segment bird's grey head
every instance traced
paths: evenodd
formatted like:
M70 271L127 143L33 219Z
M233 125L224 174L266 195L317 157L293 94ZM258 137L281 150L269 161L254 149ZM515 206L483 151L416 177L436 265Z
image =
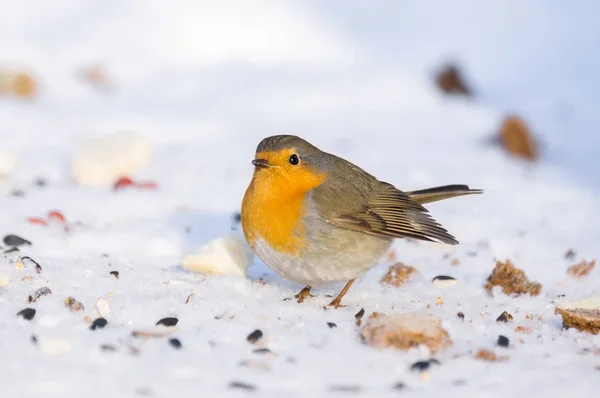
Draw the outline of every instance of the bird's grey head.
M286 160L292 165L296 162L301 162L307 165L322 167L325 153L305 140L295 135L275 135L263 139L258 145L256 151L256 159L252 162L257 168L268 167L269 163L273 164L273 156L270 154L285 154Z

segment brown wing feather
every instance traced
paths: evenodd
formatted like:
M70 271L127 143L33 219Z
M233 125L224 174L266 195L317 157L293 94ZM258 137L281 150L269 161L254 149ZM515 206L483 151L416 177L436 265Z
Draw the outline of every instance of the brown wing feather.
M327 221L337 226L344 228L378 236L394 238L410 238L428 241L437 241L449 244L458 244L454 237L428 214L428 210L405 193L396 189L392 185L386 184L382 189L371 197L366 206L357 211L332 217Z

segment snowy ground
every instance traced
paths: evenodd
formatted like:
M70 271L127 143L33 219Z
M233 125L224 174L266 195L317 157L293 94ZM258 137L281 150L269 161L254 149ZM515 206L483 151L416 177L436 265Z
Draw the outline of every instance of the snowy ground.
M250 391L229 386L233 381L252 385L256 396L470 396L474 397L555 396L595 397L600 386L600 337L564 330L551 302L562 294L571 300L599 294L600 268L578 281L567 276L566 268L583 258L599 258L599 101L597 5L539 1L488 3L473 1L433 2L288 2L185 2L181 7L159 1L42 1L24 4L0 0L0 66L30 69L40 79L41 93L32 102L0 98L0 148L15 151L20 158L14 170L2 183L0 235L17 234L34 243L21 250L43 266L38 275L29 264L17 271L15 253L0 259L0 271L10 276L10 285L0 288L0 379L3 397L244 396ZM250 279L202 276L181 271L177 265L185 252L230 230L252 170L250 163L256 145L264 136L285 132L299 134L318 146L353 161L380 178L406 190L460 182L486 190L485 194L430 205L431 213L462 242L456 247L398 241L395 246L400 261L415 266L421 274L400 288L386 288L378 282L388 265L383 263L354 285L344 301L349 307L325 312L321 307L341 286L319 288L317 297L302 304L284 300L300 288L279 278L258 262L250 269ZM69 158L83 138L132 129L146 134L156 144L152 164L134 177L158 182L158 191L93 189L75 185L69 174ZM413 362L429 358L425 351L378 351L361 344L353 316L361 307L368 313L418 312L439 315L455 344L440 355L427 380L409 368ZM486 142L509 110L525 116L545 145L542 160L532 166L510 158ZM496 259L509 258L544 287L539 297L488 296L482 287ZM459 59L479 95L472 101L440 96L430 76L445 60ZM117 83L114 94L102 94L76 77L77 69L100 62ZM180 319L173 336L183 344L178 351L164 338L131 338L132 330L153 331L158 320L169 315ZM82 225L65 233L60 225L43 226L27 224L26 217L42 216L55 208ZM103 296L111 307L106 328L92 332L83 317L95 318L95 301ZM507 361L492 364L472 358L481 347L509 357ZM58 340L71 347L64 355L48 355L39 345ZM439 274L453 275L461 283L441 290L429 281ZM70 313L62 302L70 295L86 306L83 313ZM27 297L41 287L51 288L52 294L26 305ZM38 311L31 322L14 316L27 305ZM515 315L513 324L496 323L495 318L505 309ZM258 328L265 337L254 346L245 337ZM499 333L510 338L510 349L495 347ZM271 349L275 357L252 353L258 347ZM569 247L578 252L575 261L563 259ZM514 331L517 325L533 328L531 335ZM47 186L36 186L35 178L45 178ZM24 190L24 197L12 196L13 190ZM108 273L119 270L119 280Z

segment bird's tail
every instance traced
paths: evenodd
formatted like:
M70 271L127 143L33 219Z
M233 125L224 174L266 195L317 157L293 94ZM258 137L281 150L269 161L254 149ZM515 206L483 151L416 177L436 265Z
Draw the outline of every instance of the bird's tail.
M438 201L460 196L483 193L483 190L475 189L471 189L466 185L445 185L447 186L442 186L409 192L406 192L412 199L421 204L424 204Z

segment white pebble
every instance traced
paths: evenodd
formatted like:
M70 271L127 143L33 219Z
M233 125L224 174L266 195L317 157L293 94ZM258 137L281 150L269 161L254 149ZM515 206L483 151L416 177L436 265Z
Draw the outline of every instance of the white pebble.
M40 351L45 354L50 355L62 355L68 353L72 350L72 343L65 339L59 338L43 337L37 336L37 345Z
M152 152L152 144L147 138L139 134L131 132L122 132L91 140L76 151L72 163L72 173L74 178L78 183L89 186L100 186L112 184L120 177L129 176L149 164Z
M10 173L14 167L16 163L16 156L14 153L7 150L0 150L0 176L4 176Z
M194 253L184 256L181 263L184 269L195 272L207 274L224 274L231 273L236 275L245 276L247 269L252 262L253 254L243 237L238 232L234 232L226 236L212 240L199 247Z
M96 302L96 309L100 317L105 318L109 315L110 311L110 307L107 301L103 298L98 298Z
M458 284L458 280L450 276L442 275L440 275L433 278L432 283L438 287L449 287Z

